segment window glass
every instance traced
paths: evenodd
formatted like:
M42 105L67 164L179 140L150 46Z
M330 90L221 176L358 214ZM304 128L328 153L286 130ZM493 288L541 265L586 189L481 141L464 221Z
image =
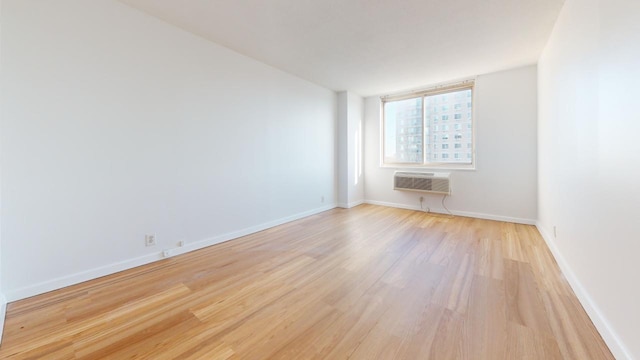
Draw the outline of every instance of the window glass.
M461 149L463 145L458 142L467 143L467 148L472 149L473 129L472 120L473 93L473 87L466 87L444 92L427 92L422 95L410 98L400 98L396 100L389 98L383 98L383 164L397 164L401 163L413 165L438 166L444 166L455 163L472 165L474 161L472 153L470 158L464 154L454 154L442 153L438 155L436 151L449 148L449 143L441 144L440 141L446 142L450 139L456 140L455 149ZM450 117L456 120L450 125L448 124Z

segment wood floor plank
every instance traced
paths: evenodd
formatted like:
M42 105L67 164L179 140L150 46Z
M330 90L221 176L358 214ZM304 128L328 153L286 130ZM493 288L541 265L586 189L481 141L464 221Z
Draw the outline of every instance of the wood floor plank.
M435 333L435 337L432 342L429 353L429 358L452 359L460 359L464 358L464 346L465 340L464 335L465 317L451 310L445 309L440 318ZM415 352L412 358L418 358L427 352Z
M436 264L425 263L418 275L411 278L406 287L397 290L398 300L390 304L385 314L371 330L351 357L364 359L375 358L393 358L406 340L415 338L416 331L420 328L418 323L422 321L424 311L431 311L431 298L442 276L444 268Z
M504 223L502 226L502 234L503 253L505 258L522 262L528 262L524 249L526 246L518 233L518 225L510 223Z
M335 209L207 248L9 304L0 359L416 359L614 359L562 275L549 249L533 226L366 205L350 209Z
M464 357L470 359L507 359L505 351L507 346L507 328L506 301L503 284L497 280L475 275L473 279L467 316L465 323Z
M544 292L543 297L553 331L562 354L566 358L584 359L585 358L604 358L611 356L607 347L603 344L600 336L582 308L574 297L570 297L552 292Z
M502 253L502 245L500 240L485 238L479 238L477 247L475 255L476 255L476 274L481 276L490 277L497 280L502 280L504 277L504 259Z
M443 277L438 286L433 298L433 302L443 306L453 311L456 311L462 314L466 313L469 305L469 299L471 287L474 276L473 267L473 257L468 254L461 254L451 258L452 259L443 275Z
M511 260L505 258L505 279L504 283L507 303L507 314L508 320L536 331L537 333L551 335L552 330L546 310L543 302L541 293L536 283L530 264Z
M562 354L554 338L550 337L543 333L539 333L527 327L512 323L508 325L507 347L505 351L507 359L517 359L536 360L543 359L548 360L563 359Z

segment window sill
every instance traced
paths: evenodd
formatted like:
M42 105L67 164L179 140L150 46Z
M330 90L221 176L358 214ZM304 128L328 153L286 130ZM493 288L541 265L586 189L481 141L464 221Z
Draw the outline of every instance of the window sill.
M380 164L379 167L382 168L404 170L404 169L417 170L423 170L434 171L434 172L446 170L467 171L475 171L476 169L475 164L455 165L457 164L445 165L422 165L400 164Z

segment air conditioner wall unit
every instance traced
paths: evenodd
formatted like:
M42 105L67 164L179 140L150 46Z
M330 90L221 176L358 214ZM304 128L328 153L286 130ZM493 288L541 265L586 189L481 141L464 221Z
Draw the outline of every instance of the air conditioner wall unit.
M430 193L451 195L450 173L446 173L409 172L398 171L394 173L394 190L423 192Z

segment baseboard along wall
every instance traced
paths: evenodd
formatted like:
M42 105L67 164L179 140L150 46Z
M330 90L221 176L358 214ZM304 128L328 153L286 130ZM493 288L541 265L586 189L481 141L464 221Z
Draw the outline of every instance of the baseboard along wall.
M2 343L2 339L3 333L6 314L7 300L5 296L4 295L0 293L0 344Z
M19 300L76 284L136 267L164 259L163 251L157 251L142 256L98 267L81 272L24 287L6 292L6 300L10 302ZM170 257L186 253L241 237L289 222L309 216L335 208L337 204L330 204L328 205L282 218L240 230L185 244L185 246L170 249Z
M540 222L535 220L453 210L452 214L460 216L533 225L535 224L578 298L612 352L618 359L632 359L626 348L608 322L575 275L547 231ZM4 326L7 303L47 292L146 264L163 259L162 251L92 269L79 273L51 280L8 292L6 296L0 293L0 343ZM179 255L241 237L338 207L345 208L351 208L365 203L369 204L420 211L425 211L418 206L370 200L364 200L345 204L332 204L244 229L187 244L183 247L172 249L171 256ZM447 209L431 208L430 212L441 214L448 214Z
M451 214L459 216L477 218L481 219L501 221L521 224L532 225L536 225L536 220L532 219L528 219L481 213L462 211L452 210L450 212L443 208L430 207L429 212L441 214ZM425 209L421 209L420 206L415 206L403 204L371 200L365 200L364 203L404 209L421 211L425 211Z
M576 295L578 299L616 359L624 359L633 360L632 356L600 310L587 291L582 285L555 243L549 231L544 227L540 221L536 221L536 227L553 255L561 270Z

